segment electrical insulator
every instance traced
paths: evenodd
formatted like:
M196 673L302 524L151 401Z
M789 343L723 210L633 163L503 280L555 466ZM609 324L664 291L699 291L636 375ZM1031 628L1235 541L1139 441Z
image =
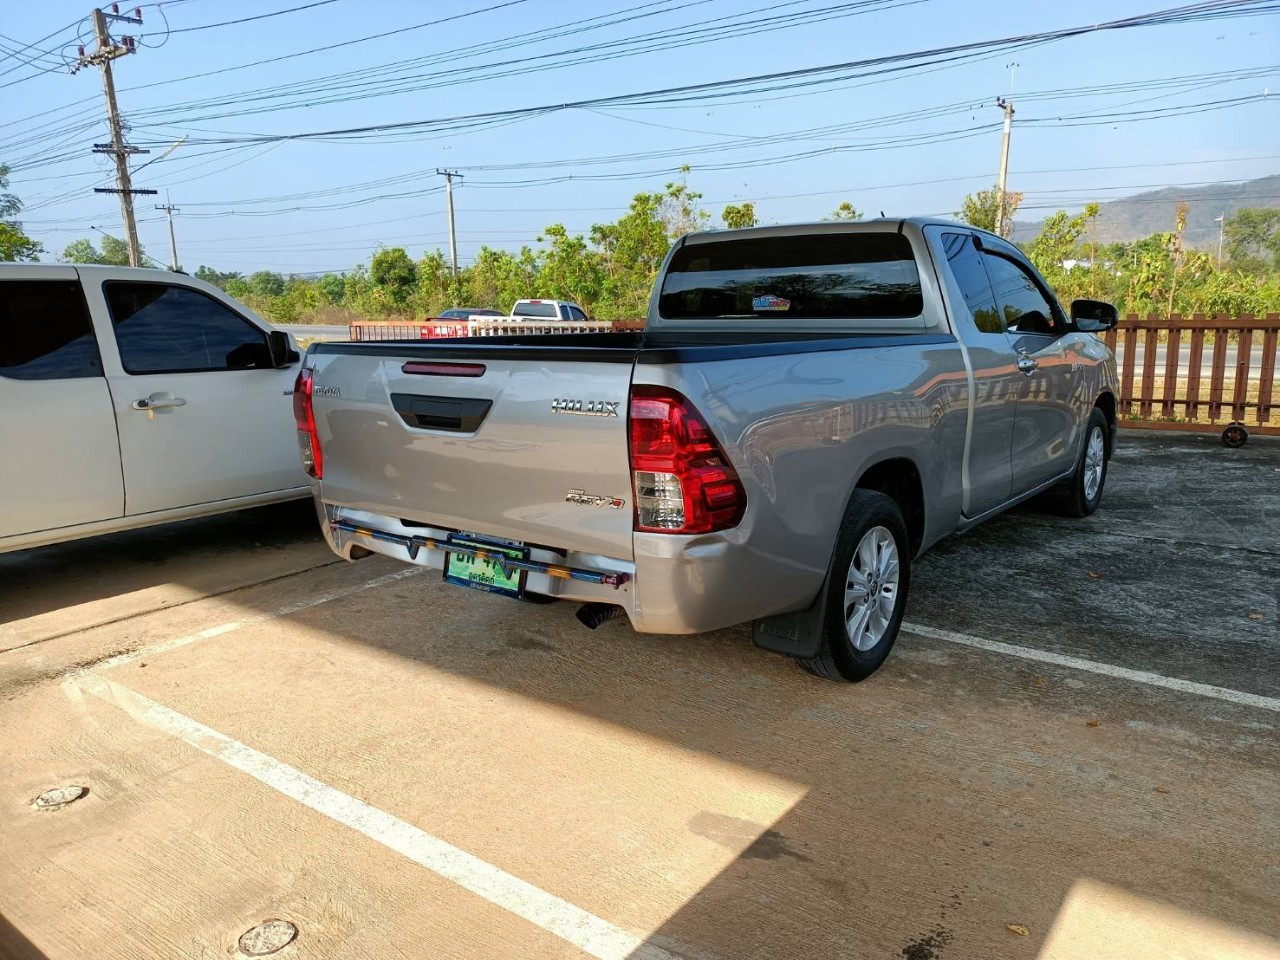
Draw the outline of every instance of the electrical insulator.
M112 3L112 11L114 15L119 15L119 3Z
M141 21L142 17L141 7L136 7L134 11L134 17Z
M78 46L78 54L82 59L85 55L85 50L84 46Z

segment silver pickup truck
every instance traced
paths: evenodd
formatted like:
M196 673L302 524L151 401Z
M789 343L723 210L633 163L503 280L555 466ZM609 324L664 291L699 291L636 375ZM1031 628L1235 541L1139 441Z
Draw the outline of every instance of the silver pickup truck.
M753 622L755 641L830 679L860 680L880 667L895 640L908 600L911 560L938 540L1041 493L1075 517L1097 508L1117 431L1114 357L1094 334L1116 324L1113 306L1077 300L1068 315L1018 249L993 235L948 221L912 219L774 227L687 235L675 244L660 272L643 332L312 345L293 395L299 442L328 542L345 559L377 553L442 571L445 581L515 598L579 600L578 618L590 626L623 612L640 632L682 634Z

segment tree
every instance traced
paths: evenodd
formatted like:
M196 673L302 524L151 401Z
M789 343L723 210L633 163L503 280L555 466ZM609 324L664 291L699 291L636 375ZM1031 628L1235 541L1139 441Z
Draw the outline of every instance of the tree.
M402 247L384 248L379 249L373 256L370 266L370 278L375 287L381 292L393 309L403 309L407 304L416 286L416 269L413 261Z
M606 273L601 254L588 248L586 240L580 235L571 236L562 224L554 224L546 228L538 240L550 244L538 257L538 291L549 299L569 299L581 304L591 315L603 289Z
M271 271L263 270L254 273L247 278L247 285L250 292L255 295L265 297L282 296L285 290L285 280L280 274Z
M8 176L9 170L8 165L0 164L0 261L11 262L38 261L40 253L44 252L42 246L24 233L21 223L15 219L22 209L22 203L18 197L7 192L9 184Z
M740 229L758 226L758 221L753 202L747 201L740 204L730 204L725 207L722 213L721 218L727 228L732 229Z
M125 241L104 234L101 249L96 248L90 239L82 238L71 243L64 249L61 258L64 262L74 263L125 266L130 265L128 246Z
M193 274L196 278L225 290L228 282L241 277L240 272L221 272L201 264Z
M665 225L668 237L672 240L706 227L711 216L698 205L703 195L689 189L684 178L691 169L684 165L681 169L682 179L678 182L669 182L666 186L665 194L661 195L660 215Z
M962 205L962 209L956 213L961 220L973 226L990 231L995 232L998 212L1001 206L999 189L994 188L965 196ZM1013 217L1023 197L1022 193L1007 191L1004 196L1003 236L1007 238L1012 233Z
M850 202L845 201L840 203L836 209L829 216L824 218L824 220L833 221L859 221L863 219L864 214L853 206Z
M339 274L327 273L317 279L314 284L326 302L331 305L339 303L342 299L344 288L343 278Z
M1262 274L1275 267L1280 265L1280 209L1258 208L1241 208L1225 220L1223 227L1225 253L1228 261L1233 268L1256 274Z
M1029 257L1051 286L1057 287L1067 272L1066 261L1075 257L1079 240L1086 228L1087 217L1083 214L1072 217L1063 210L1059 210L1044 220L1039 234L1030 245Z

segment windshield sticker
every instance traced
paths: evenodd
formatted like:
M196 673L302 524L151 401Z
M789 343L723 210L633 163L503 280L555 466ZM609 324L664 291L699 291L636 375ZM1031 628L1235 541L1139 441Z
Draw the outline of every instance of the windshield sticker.
M752 309L757 312L762 311L786 311L790 309L791 303L789 300L771 294L767 295L754 297L752 303Z

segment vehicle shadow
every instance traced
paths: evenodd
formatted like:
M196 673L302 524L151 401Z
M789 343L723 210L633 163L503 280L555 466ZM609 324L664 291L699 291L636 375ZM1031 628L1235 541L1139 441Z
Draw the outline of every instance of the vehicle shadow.
M4 914L0 912L0 960L48 960L47 955L41 951L7 919Z
M190 599L222 593L333 561L318 531L312 501L307 499L0 555L0 650L164 607Z

